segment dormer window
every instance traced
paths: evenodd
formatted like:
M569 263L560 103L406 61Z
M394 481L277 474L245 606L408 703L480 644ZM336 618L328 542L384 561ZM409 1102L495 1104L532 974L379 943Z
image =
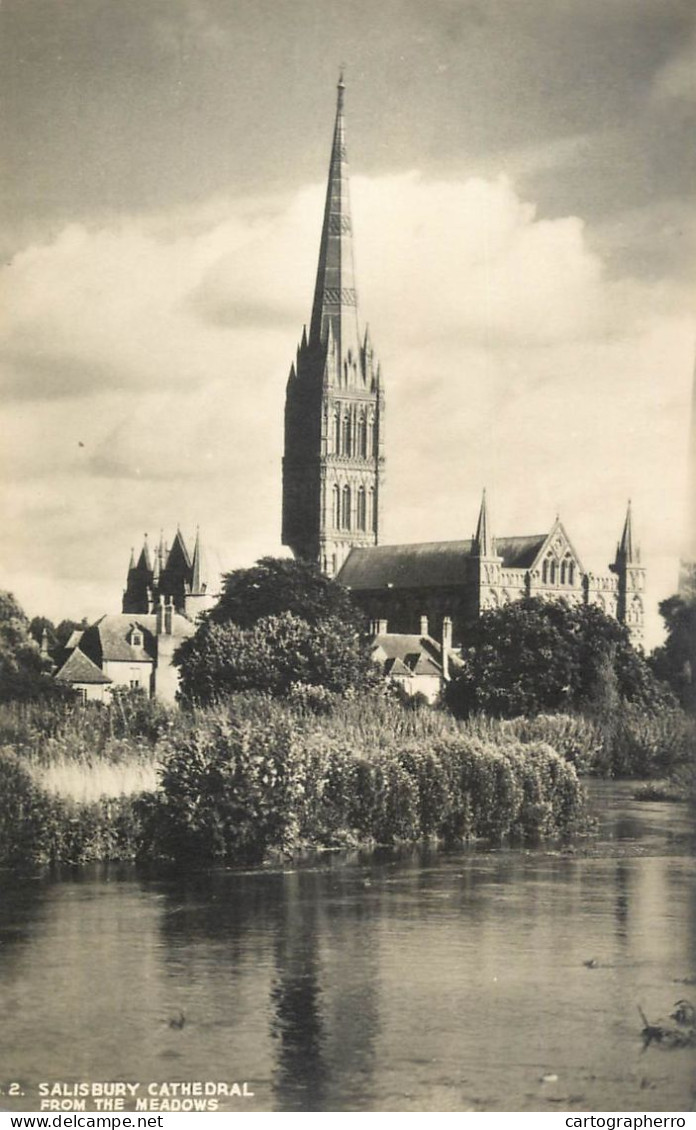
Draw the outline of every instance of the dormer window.
M143 637L141 631L134 626L129 633L128 641L132 647L141 647L143 644Z

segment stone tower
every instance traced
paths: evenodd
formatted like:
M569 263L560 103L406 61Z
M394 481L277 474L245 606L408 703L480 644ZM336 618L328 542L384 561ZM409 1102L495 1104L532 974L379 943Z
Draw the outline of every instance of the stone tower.
M330 577L337 573L351 547L375 546L379 540L384 457L384 396L381 376L367 330L360 336L353 263L352 231L344 125L344 84L341 76L338 85L337 108L309 336L305 328L287 383L283 469L282 541L298 557L316 562Z

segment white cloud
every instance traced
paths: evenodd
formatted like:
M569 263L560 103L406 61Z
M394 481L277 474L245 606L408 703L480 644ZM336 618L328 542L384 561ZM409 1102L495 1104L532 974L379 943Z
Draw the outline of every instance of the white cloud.
M303 322L309 318L323 200L323 188L312 185L289 199L213 201L172 216L130 217L111 227L68 226L53 243L25 248L6 271L7 298L0 336L5 404L5 529L10 528L7 580L35 612L88 614L117 606L130 545L145 531L200 525L230 567L278 547L284 385ZM481 486L488 484L498 527L504 533L543 530L559 507L581 554L593 565L608 561L631 493L647 559L677 553L692 331L683 311L689 297L674 289L609 278L578 217L542 220L506 179L435 182L415 174L355 180L352 187L361 316L368 319L387 382L388 538L461 537L471 534ZM63 577L59 601L55 577Z

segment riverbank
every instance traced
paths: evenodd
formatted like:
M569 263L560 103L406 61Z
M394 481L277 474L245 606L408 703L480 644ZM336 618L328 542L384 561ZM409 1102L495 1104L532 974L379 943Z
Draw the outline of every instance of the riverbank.
M291 857L307 849L435 840L449 845L472 839L533 838L570 833L583 822L583 794L575 769L587 737L581 722L556 719L504 724L478 719L465 724L442 712L411 709L383 698L330 704L300 693L288 704L253 695L237 696L225 705L187 714L139 705L118 710L16 711L13 720L5 715L0 763L0 861L11 864L166 858L204 865L258 863L274 853Z

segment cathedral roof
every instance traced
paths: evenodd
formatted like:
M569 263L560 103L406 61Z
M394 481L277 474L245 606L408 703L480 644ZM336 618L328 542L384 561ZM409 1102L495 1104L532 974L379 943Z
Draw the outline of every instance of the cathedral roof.
M93 661L78 648L75 648L55 676L57 681L74 684L78 683L89 684L108 684L112 681Z
M461 585L467 581L467 563L474 555L474 539L456 541L434 542L362 548L352 548L337 578L344 585L357 591L392 587L399 588L420 588ZM503 560L503 566L509 568L530 568L548 536L541 535L495 538L495 551Z

